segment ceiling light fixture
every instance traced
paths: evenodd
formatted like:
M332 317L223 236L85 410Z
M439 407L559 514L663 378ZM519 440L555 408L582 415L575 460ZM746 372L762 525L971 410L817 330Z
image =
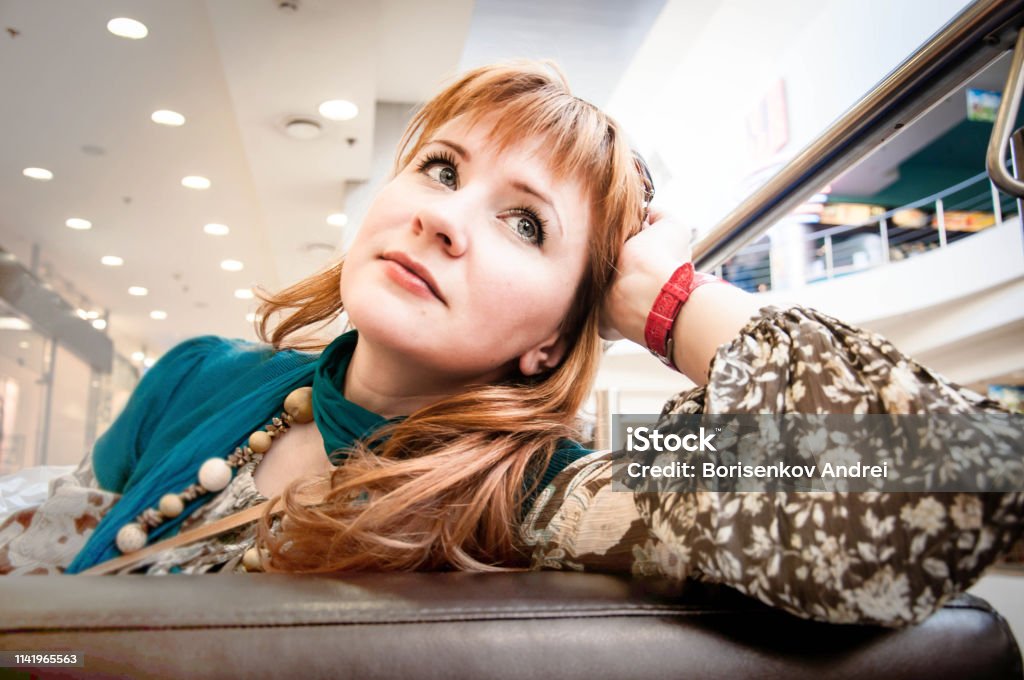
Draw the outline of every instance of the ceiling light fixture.
M145 24L133 19L124 17L120 17L110 20L107 24L107 30L116 36L134 40L145 38L148 34L148 30Z
M88 230L92 228L92 223L88 220L81 218L74 217L66 220L65 224L68 227L77 230Z
M314 120L303 118L295 118L288 120L285 124L285 133L290 137L295 139L306 140L313 139L319 136L322 129L320 123Z
M155 363L155 359L151 357L145 357L142 362L144 367L148 369L152 367Z
M240 271L244 268L244 264L240 261L231 259L226 259L221 262L220 265L223 270L228 271L235 272Z
M168 316L166 311L160 310L154 310L150 312L150 318L154 320L166 320Z
M148 295L148 289L144 287L138 286L132 286L128 288L128 293L133 296L144 296Z
M329 214L325 221L330 225L338 227L345 227L348 223L348 218L346 214L342 213Z
M0 317L0 330L31 330L31 326L25 321L17 317Z
M131 354L131 358L133 361L140 362L144 360L146 356L144 352L140 351L136 351Z
M187 176L181 179L181 184L186 187L194 189L203 190L207 189L212 185L208 178L200 176Z
M181 114L177 112L169 110L157 110L151 114L151 120L158 124L175 127L184 125L186 121L185 117Z
M33 167L28 167L23 169L22 174L27 177L41 181L50 181L53 177L53 173L45 168Z
M319 105L318 109L321 115L330 120L339 121L345 121L353 119L357 116L359 111L357 106L353 102L339 99L325 101Z
M239 299L253 299L254 295L253 291L248 288L234 290L234 296Z
M112 255L108 255L101 258L101 262L103 265L115 267L116 266L121 266L125 263L122 257Z
M94 328L98 330L102 330L106 329L107 325L107 320L99 318L101 319L94 319L91 323Z
M230 231L229 227L222 224L211 223L204 225L204 232L209 235L222 236L227 235Z

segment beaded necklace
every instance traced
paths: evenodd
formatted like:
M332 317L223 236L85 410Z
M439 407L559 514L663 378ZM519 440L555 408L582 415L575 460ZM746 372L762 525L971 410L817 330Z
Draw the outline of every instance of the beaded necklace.
M288 432L293 424L305 424L313 421L313 387L302 387L291 392L285 399L282 412L261 429L254 432L249 436L247 444L236 448L227 458L211 457L202 464L198 472L198 481L180 492L165 494L156 506L148 508L138 515L133 522L125 525L117 532L116 541L117 548L125 555L138 551L146 545L149 532L162 524L166 520L175 518L182 513L186 504L204 495L221 491L230 483L235 469L252 461L259 463L277 438ZM243 562L248 570L258 569L260 555L253 547L245 555Z

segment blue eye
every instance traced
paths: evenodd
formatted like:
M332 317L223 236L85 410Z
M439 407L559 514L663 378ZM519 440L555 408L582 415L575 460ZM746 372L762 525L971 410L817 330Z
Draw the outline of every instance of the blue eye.
M451 188L457 188L458 182L458 177L457 164L454 157L448 153L432 153L422 160L418 166L418 171L422 172L434 181L444 186Z
M520 207L510 211L508 217L513 218L507 222L517 237L527 242L538 246L542 245L545 239L545 223L534 210L526 207Z

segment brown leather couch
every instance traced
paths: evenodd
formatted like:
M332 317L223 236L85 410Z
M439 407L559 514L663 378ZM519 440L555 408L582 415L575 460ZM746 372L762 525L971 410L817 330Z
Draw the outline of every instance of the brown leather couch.
M369 574L323 577L264 574L242 575L0 578L0 651L77 651L85 654L83 667L32 669L32 677L309 678L431 678L544 679L767 678L1022 678L1021 655L1005 621L983 600L965 595L920 625L900 630L813 623L775 611L726 588L691 584L680 594L655 582L592 574L545 572L520 574ZM29 669L6 669L7 675L29 677Z

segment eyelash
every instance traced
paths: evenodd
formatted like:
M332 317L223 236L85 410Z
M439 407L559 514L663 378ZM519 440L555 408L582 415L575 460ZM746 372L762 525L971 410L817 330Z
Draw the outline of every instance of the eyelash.
M454 156L449 152L432 152L425 157L417 166L418 171L421 172L434 165L439 164L444 164L448 165L458 172L458 165Z
M509 214L525 217L531 220L537 228L536 245L541 247L545 240L547 223L536 210L528 206L520 206L508 210ZM417 166L418 172L423 173L429 168L435 165L449 165L456 173L456 179L458 175L458 164L454 156L449 152L431 152L421 160ZM516 236L529 243L530 241L515 233Z

